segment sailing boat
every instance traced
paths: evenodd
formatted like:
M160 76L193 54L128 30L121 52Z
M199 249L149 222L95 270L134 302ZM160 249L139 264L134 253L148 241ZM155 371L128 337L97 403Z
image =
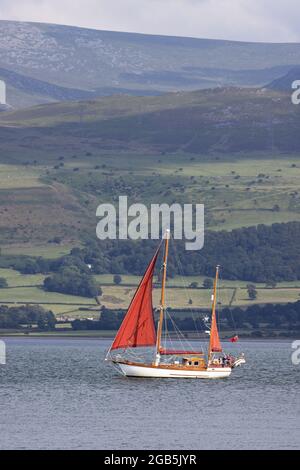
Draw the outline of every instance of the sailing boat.
M223 353L219 335L216 316L217 295L217 287L219 272L219 266L217 266L212 299L212 310L209 343L207 357L203 351L171 350L162 347L162 338L164 318L166 313L165 298L170 231L167 230L158 248L148 266L131 302L123 321L107 354L106 359L117 365L119 371L124 375L130 377L173 378L224 378L229 376L234 368L246 362L243 354L237 358ZM161 299L159 309L159 320L156 332L154 320L152 298L154 269L164 240L164 247L163 269L161 291ZM126 358L126 353L140 347L155 347L155 352L152 361L139 361ZM118 352L114 356L114 351Z

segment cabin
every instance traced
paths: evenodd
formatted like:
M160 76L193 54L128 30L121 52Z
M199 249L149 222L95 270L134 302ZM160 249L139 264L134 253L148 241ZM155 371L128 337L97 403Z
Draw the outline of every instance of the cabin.
M182 363L184 366L195 367L203 368L206 366L204 357L197 356L195 357L185 357L182 359Z

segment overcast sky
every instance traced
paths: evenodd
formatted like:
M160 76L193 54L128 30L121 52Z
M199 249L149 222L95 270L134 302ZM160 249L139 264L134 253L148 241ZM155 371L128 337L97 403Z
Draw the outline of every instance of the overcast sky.
M43 22L65 24L99 29L171 35L254 41L283 42L300 42L300 0L295 0L0 0L0 19Z

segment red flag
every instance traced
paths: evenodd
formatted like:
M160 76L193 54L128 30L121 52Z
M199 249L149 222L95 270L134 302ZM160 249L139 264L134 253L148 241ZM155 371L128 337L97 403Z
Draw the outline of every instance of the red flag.
M230 342L234 343L238 341L239 339L238 335L233 336L231 339L230 337Z

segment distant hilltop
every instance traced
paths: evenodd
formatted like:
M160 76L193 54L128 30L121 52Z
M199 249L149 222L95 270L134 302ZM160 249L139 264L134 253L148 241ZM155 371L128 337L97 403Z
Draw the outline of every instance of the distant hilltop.
M288 73L281 77L273 81L269 84L268 88L275 90L284 91L290 91L290 93L292 89L292 85L294 81L300 80L300 66L293 68L288 72Z
M36 104L67 100L88 99L117 93L136 95L154 95L171 91L192 90L228 86L251 87L262 86L279 78L300 64L300 44L277 44L253 43L165 36L103 31L74 27L49 24L0 21L0 79L6 81L8 101L13 107L20 108Z

